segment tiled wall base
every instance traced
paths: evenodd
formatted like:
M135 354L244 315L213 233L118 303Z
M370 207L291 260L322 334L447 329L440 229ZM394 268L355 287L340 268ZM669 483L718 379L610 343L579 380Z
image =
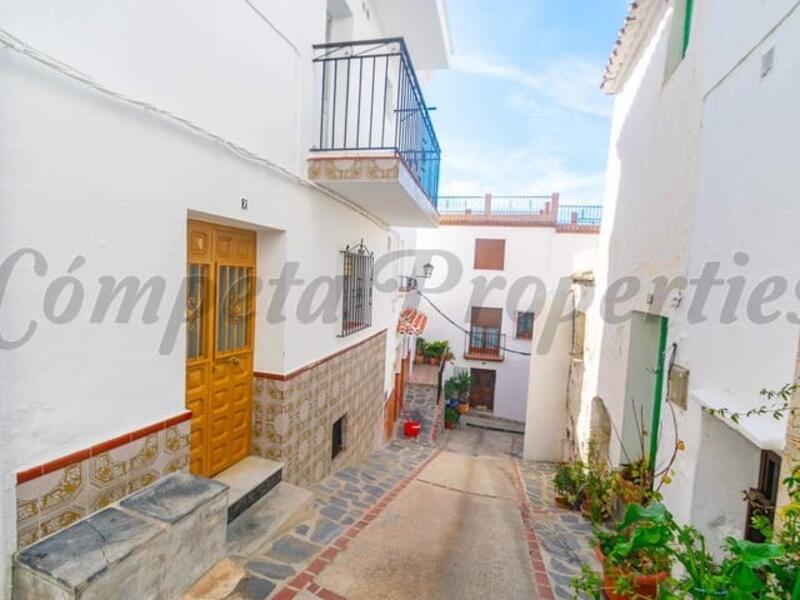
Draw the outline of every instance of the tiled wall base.
M257 375L254 381L253 408L254 415L253 438L253 454L284 463L283 479L296 485L307 486L325 477L332 472L331 448L333 423L343 415L347 414L347 427L345 435L345 451L334 461L337 469L365 458L374 448L383 418L386 336L384 332L352 348L284 380Z
M17 547L23 548L131 494L170 473L187 470L188 464L189 420L171 425L147 428L155 430L136 439L109 449L103 449L104 444L83 451L85 458L64 466L18 483L16 490L17 506Z

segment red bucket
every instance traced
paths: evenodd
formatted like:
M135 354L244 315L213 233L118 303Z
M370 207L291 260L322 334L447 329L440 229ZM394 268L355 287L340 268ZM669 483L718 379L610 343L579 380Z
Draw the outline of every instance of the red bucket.
M404 423L404 433L406 437L414 437L418 436L421 431L421 425L419 422L411 420L406 420Z

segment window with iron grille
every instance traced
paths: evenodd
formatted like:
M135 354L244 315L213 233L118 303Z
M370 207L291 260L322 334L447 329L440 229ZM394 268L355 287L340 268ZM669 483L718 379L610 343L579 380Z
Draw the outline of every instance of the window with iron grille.
M342 251L343 261L343 306L341 335L346 336L371 326L372 320L374 255L362 242L358 245L353 247L349 246Z

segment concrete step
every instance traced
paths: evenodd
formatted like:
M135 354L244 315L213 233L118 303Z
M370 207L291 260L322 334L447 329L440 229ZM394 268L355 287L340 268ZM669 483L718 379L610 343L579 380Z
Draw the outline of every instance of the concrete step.
M508 419L501 418L474 410L471 411L461 416L461 423L467 426L497 431L522 434L525 430L525 424L521 422Z
M234 521L229 524L227 535L227 555L232 556L247 556L255 552L262 546L299 523L314 515L314 497L313 492L281 481L275 488L245 511Z
M215 476L214 480L223 483L229 487L228 523L232 522L249 508L265 496L281 482L282 474L282 463L254 456L249 456Z
M52 600L113 598L117 600L138 600L144 598L176 598L223 556L225 548L227 487L219 483L182 473L167 476L112 506L93 514L17 553L14 559L14 598L24 600Z

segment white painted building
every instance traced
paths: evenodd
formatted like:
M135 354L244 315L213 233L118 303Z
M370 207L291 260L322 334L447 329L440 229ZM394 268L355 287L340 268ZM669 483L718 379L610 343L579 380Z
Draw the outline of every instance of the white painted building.
M214 3L10 0L0 7L0 328L4 347L0 352L0 598L10 594L10 554L176 469L210 475L251 453L284 462L284 478L304 485L329 473L334 422L346 416L344 461L355 460L381 443L385 399L393 390L399 340L395 334L402 296L363 286L370 256L359 252L362 242L376 260L405 245L395 226L434 227L439 152L415 71L447 67L450 46L444 0L362 0L243 1ZM128 276L150 284L130 312L113 286ZM287 267L295 280L283 303L276 280ZM353 103L349 95L365 88L374 77L379 83ZM332 294L335 307L321 315L326 294ZM331 287L333 277L344 280L345 292ZM398 126L401 111L416 115Z
M558 195L547 196L485 196L440 198L441 223L439 229L420 229L417 233L417 246L421 252L432 251L433 278L424 281L423 292L441 313L422 298L418 307L429 317L424 336L426 340L447 340L454 355L454 367L469 369L472 377L471 406L492 412L495 417L525 422L531 342L547 325L541 317L537 299L545 290L550 294L574 273L576 262L593 254L597 244L600 211L598 206L559 206ZM551 380L552 374L548 372L537 375L543 382Z
M800 182L796 150L800 135L800 4L794 0L718 2L662 1L635 2L607 67L603 90L615 96L603 221L596 277L596 295L623 297L614 311L624 318L612 318L598 301L588 310L578 440L582 452L604 404L612 426L623 440L636 439L633 403L651 424L660 412L658 464L666 462L676 438L669 405L663 400L669 388L673 394L678 436L687 446L677 459L673 484L665 488L665 501L679 520L690 522L709 534L714 544L727 535L743 536L748 515L742 491L765 486L774 458L784 447L786 423L768 416L743 419L739 425L710 416L703 407L744 411L763 404L760 389L776 389L794 381L798 330L795 311L800 217L795 198ZM609 453L613 465L638 459L637 452L611 434ZM666 290L652 284L657 277L686 279L690 283ZM706 295L696 281L705 271L719 280ZM630 276L641 282L639 289L612 285Z

